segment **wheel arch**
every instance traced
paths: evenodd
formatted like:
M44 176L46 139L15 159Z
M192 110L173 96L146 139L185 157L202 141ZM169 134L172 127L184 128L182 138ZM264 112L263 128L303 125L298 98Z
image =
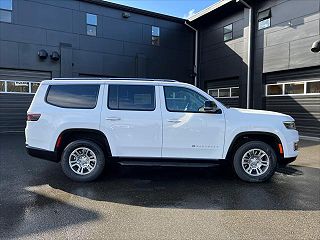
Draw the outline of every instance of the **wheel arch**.
M284 155L283 150L283 145L281 141L280 137L275 134L270 132L256 131L249 131L245 132L242 132L237 134L233 139L229 147L226 155L226 159L231 160L237 148L241 146L243 144L250 141L261 141L266 143L270 145L275 151L279 159L283 159Z
M107 156L112 156L111 148L110 147L109 142L105 134L99 130L94 129L78 128L75 128L71 129L67 129L60 133L55 143L55 151L59 160L64 149L70 142L81 139L85 140L89 140L94 142L99 145L102 149L106 157Z

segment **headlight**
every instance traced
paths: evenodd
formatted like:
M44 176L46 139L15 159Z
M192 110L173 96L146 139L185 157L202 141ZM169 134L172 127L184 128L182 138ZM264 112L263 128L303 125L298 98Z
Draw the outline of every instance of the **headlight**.
M283 122L283 123L287 129L296 129L295 122L293 121L287 121Z

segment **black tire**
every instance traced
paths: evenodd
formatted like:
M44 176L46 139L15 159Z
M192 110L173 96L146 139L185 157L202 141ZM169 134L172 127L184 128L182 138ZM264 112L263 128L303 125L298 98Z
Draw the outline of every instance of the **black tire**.
M87 182L92 181L99 177L103 171L105 166L105 157L103 152L100 146L93 142L89 140L77 140L68 144L64 150L61 157L61 163L62 169L66 176L75 181L83 182ZM76 149L83 147L90 149L94 154L96 158L96 162L95 166L91 172L86 173L86 175L81 175L72 170L69 164L69 158L72 152Z
M268 180L272 177L276 170L277 164L277 159L276 154L273 148L269 145L263 142L259 141L252 141L245 143L239 148L237 150L234 155L233 162L234 171L240 179L249 182L263 182ZM242 166L242 159L245 154L246 153L252 149L260 149L264 151L267 155L269 159L269 166L264 168L263 171L264 171L261 175L257 176L253 176L246 172ZM252 173L257 173L255 169Z

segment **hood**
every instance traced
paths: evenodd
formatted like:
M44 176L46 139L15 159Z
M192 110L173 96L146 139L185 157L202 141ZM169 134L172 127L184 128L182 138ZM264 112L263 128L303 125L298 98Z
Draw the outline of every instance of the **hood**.
M291 116L281 113L271 111L261 110L249 109L235 108L231 108L228 110L242 114L254 116L262 116L262 115L266 117L270 116L271 117L278 117L283 118L287 120L293 120L293 118Z

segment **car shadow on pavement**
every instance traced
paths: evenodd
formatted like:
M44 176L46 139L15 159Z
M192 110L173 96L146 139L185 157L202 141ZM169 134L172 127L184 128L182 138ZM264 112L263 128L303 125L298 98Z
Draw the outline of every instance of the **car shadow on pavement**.
M66 192L90 199L144 207L159 208L215 209L230 210L320 210L320 195L319 190L320 182L319 178L320 174L320 169L303 167L289 167L280 169L270 181L263 183L247 183L242 181L237 178L227 169L223 167L205 168L144 167L122 167L114 167L106 174L96 181L89 183L78 183L70 181L63 176L59 176L59 180L52 180L55 178L51 178L47 181L51 187L59 189Z

